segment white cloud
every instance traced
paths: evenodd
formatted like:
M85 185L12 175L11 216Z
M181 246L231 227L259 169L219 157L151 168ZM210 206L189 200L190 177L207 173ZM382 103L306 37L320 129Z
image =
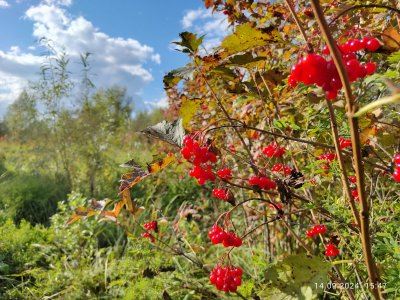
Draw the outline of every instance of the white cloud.
M0 0L0 8L6 8L10 7L10 4L5 0Z
M168 106L168 98L167 96L163 96L162 98L154 100L155 101L147 101L143 102L151 109L152 108L167 108Z
M28 9L25 14L25 18L33 22L33 37L38 40L45 37L56 51L65 51L71 59L72 72L79 74L79 55L86 52L93 53L90 60L94 83L100 87L106 87L114 85L119 85L127 87L128 93L136 99L139 98L144 86L153 79L149 64L159 64L161 60L160 55L156 53L153 48L143 44L136 40L129 38L111 37L97 28L88 20L83 17L73 17L67 12L65 7L72 4L72 0L45 0L39 4ZM30 80L34 79L43 61L43 57L34 54L35 49L33 45L27 48L27 52L23 52L16 46L11 48L7 51L0 51L0 101L10 102L26 84Z
M202 8L195 10L191 10L187 11L181 21L182 26L184 30L189 30L196 33L206 35L204 42L204 46L207 51L217 46L220 41L228 34L231 32L227 18L224 14L218 13L213 14L211 10L209 10Z

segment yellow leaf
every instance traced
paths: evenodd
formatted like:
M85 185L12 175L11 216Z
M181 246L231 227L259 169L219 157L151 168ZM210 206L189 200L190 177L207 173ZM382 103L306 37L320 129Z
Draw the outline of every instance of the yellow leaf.
M149 164L148 165L148 172L151 174L156 173L160 171L176 160L176 158L174 154L172 153L168 153L165 157L159 160L157 160Z
M182 96L182 101L180 110L179 114L182 119L182 124L185 129L189 127L188 126L190 122L198 111L199 111L201 104L201 100L199 99L188 99L186 96Z
M382 35L383 42L386 47L391 49L392 50L396 50L400 49L399 45L400 43L400 33L393 27L387 27L389 28L385 29Z

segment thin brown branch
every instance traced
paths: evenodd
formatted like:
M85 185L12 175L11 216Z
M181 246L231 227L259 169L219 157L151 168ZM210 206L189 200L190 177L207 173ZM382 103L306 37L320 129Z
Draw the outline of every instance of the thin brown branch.
M346 169L342 152L339 145L339 136L337 123L332 103L328 100L326 100L329 112L331 126L334 144L336 153L338 160L339 166L341 170L341 174L342 186L344 187L347 198L350 204L351 210L356 222L357 226L360 226L360 218L358 210L356 206L354 198L352 196L348 178L347 170Z
M393 11L394 12L398 14L400 14L400 9L395 8L390 6L378 4L362 4L360 5L355 5L347 8L338 13L330 22L329 25L330 26L343 15L346 14L351 11L354 10L366 8L382 8Z
M357 188L361 205L361 238L364 257L369 276L371 292L376 299L383 299L380 288L380 281L372 253L369 226L369 207L366 196L364 177L364 170L362 161L359 129L358 120L353 117L357 107L354 102L349 79L340 52L330 31L321 6L318 0L311 0L311 5L320 28L329 49L343 85L346 101L347 116L350 127L351 138L352 142L354 167L357 179Z

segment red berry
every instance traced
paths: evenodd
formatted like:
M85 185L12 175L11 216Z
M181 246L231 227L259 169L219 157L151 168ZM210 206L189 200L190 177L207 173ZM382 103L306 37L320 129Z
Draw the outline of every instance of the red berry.
M212 191L213 196L224 201L228 201L230 197L229 192L228 190L224 189L220 189L214 188Z
M365 64L364 67L365 70L367 75L369 75L373 74L376 70L376 64L373 62L369 62Z
M225 169L221 169L217 171L217 176L221 178L222 179L228 180L232 179L232 172L230 168L223 168Z
M212 284L219 290L226 292L236 292L237 287L241 285L241 280L243 272L241 268L237 267L226 267L216 266L211 272L209 277Z
M351 148L352 146L352 144L351 139L346 139L342 137L339 137L339 145L340 149Z
M325 255L329 257L334 257L338 255L339 255L340 252L334 244L330 243L326 245L325 250Z
M315 225L305 233L309 237L313 237L319 234L325 234L327 230L326 226L322 224L320 225Z
M332 100L336 99L338 94L337 90L330 90L325 92L326 96L326 97L328 100Z
M355 184L357 180L356 176L352 175L354 176L349 176L348 179L351 183Z
M392 176L395 181L400 183L400 166L397 166L394 171L392 175Z
M351 194L354 199L354 200L358 201L359 197L358 191L357 189L353 189L352 191L351 189Z
M381 45L378 39L374 38L370 38L366 43L366 49L369 51L374 52L380 48L381 46Z
M396 153L398 154L395 154L393 160L395 165L399 167L400 167L400 153Z

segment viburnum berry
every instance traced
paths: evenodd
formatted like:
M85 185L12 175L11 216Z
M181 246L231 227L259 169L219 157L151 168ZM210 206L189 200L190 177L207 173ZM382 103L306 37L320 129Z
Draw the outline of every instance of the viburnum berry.
M228 180L232 179L232 170L229 168L224 168L217 171L217 176L221 178L222 179Z
M158 232L158 225L157 221L150 221L152 222L145 223L143 226L145 229L149 231L154 230L156 232Z
M349 176L348 179L350 182L350 183L354 184L358 181L357 180L356 176L352 175L353 176Z
M334 257L340 254L340 252L338 248L332 243L328 243L325 248L325 255L329 257Z
M230 197L229 192L227 189L221 189L215 188L212 190L212 194L215 198L220 199L224 201L228 201Z
M400 183L400 166L397 166L394 171L392 175L392 176L395 181Z
M153 235L146 231L147 232L145 232L140 235L144 238L148 238L153 244L155 241L155 239Z
M354 199L354 200L358 201L359 199L359 194L357 189L353 189L352 191L351 189L351 194Z
M275 157L281 157L284 155L285 151L285 149L281 147L275 142L273 142L264 148L262 152L268 157L270 158Z
M306 85L310 85L314 84L322 88L325 92L327 99L333 100L337 97L338 93L342 86L338 72L334 63L332 60L327 60L322 56L315 53L310 53L299 60L297 64L292 67L288 80L288 84L292 87L295 87L300 81ZM362 50L375 51L381 46L380 42L375 38L370 37L366 37L361 40L355 39L349 39L346 43L338 45L340 51L350 80L352 82L367 75L373 74L376 70L376 66L372 61L362 66L355 53ZM321 53L327 56L331 54L329 50L325 45Z
M352 146L352 144L351 139L347 139L342 137L339 137L339 148L343 150L344 149L353 147Z
M324 160L328 162L331 162L336 159L336 154L334 153L326 153L324 154L323 154L319 156L318 155L318 160Z
M208 146L200 146L199 142L193 139L193 137L189 135L188 135L184 137L183 142L183 148L181 149L181 153L184 158L190 162L191 162L196 165L202 164L210 162L210 163L214 163L218 160L216 154L211 151L210 151Z
M237 287L241 285L242 276L244 271L239 267L235 267L231 266L224 267L217 265L219 266L214 267L209 276L211 282L218 290L226 292L236 292Z
M376 64L373 62L367 62L364 66L365 72L366 70L367 75L373 75L371 74L375 73L376 69Z
M212 170L212 166L210 165L206 165L203 167L199 165L195 165L189 172L189 176L193 177L197 179L199 184L202 185L206 183L208 181L214 181L215 179L215 175Z
M365 37L363 40L363 42L365 46L366 50L373 52L374 52L380 48L381 46L381 44L378 39L371 37Z
M322 224L318 225L315 225L310 229L306 232L307 237L313 237L319 234L325 234L327 230L326 226Z
M239 247L242 245L242 241L240 237L238 236L233 232L227 232L222 229L222 228L215 224L208 233L208 235L210 239L213 244L217 244L222 243L224 247Z
M249 185L259 187L260 189L267 190L275 189L277 185L276 185L275 181L274 181L267 177L263 176L251 176L248 181Z
M284 165L281 163L277 163L276 165L275 163L271 169L272 172L281 172L286 176L291 174L292 168L286 165Z

